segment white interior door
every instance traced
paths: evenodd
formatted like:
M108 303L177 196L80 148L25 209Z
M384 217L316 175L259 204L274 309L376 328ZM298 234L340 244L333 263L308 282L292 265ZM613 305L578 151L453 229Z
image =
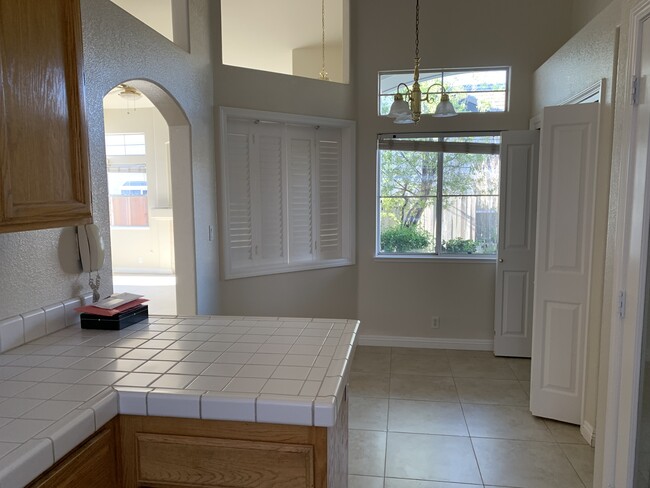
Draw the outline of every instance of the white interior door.
M534 415L577 424L581 424L583 393L586 338L588 319L597 154L599 113L599 104L581 104L545 108L542 122L539 175L534 299L533 306L533 333L530 408Z
M534 282L537 181L539 147L539 131L510 131L501 133L500 170L500 207L498 257L496 277L494 354L498 356L531 357L532 339L533 287Z

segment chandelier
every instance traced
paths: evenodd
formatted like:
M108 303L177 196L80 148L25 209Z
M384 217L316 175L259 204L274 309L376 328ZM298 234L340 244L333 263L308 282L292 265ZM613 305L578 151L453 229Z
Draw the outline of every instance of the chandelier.
M440 86L441 90L440 100L433 114L434 117L449 117L457 115L457 114L442 83L435 83L429 86L423 97L419 82L420 61L419 50L419 0L416 0L415 50L415 64L413 77L414 81L411 89L404 83L400 83L397 87L397 92L394 96L394 101L389 112L388 116L394 118L395 124L401 124L418 123L421 117L421 107L423 102L433 103L433 94L429 92L435 86ZM407 90L404 94L400 93L401 86Z

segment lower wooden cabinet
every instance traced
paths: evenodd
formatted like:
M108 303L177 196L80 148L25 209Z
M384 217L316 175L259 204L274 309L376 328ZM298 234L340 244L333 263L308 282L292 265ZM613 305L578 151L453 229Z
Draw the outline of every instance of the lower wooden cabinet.
M191 419L181 418L119 415L28 486L31 488L135 488L139 487L162 488L347 488L347 400L343 399L335 427L323 427Z
M117 452L117 419L114 419L97 432L90 438L70 453L40 477L30 484L29 488L80 488L84 487L103 488L115 488L120 486Z
M327 429L317 427L153 417L120 416L120 425L124 481L126 487L176 487L199 488L209 487L250 488L327 488Z

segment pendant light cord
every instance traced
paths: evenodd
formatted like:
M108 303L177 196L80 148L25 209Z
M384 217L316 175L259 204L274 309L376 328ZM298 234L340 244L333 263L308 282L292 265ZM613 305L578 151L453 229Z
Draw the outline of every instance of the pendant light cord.
M419 60L419 0L416 0L416 10L415 31L415 58Z
M322 68L319 74L321 80L329 81L329 77L327 72L325 68L325 0L322 0L321 21L322 19Z

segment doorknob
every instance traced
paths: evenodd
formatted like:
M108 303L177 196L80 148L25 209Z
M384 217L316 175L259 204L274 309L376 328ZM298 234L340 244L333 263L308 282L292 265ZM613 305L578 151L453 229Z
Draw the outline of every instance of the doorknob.
M502 263L504 261L503 258L499 258L498 261L500 263Z

